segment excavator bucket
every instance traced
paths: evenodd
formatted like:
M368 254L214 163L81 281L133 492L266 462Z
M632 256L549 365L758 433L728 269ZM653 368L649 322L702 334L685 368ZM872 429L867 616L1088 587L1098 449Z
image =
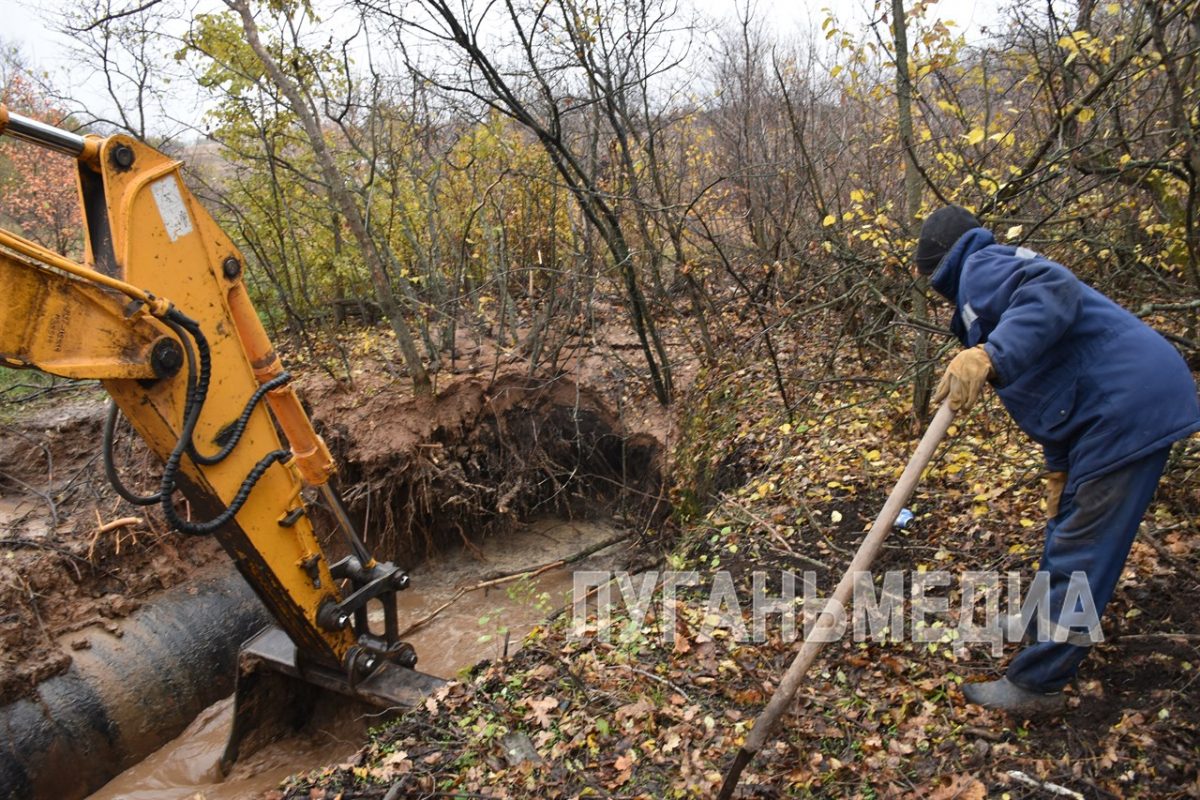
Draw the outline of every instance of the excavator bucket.
M400 712L415 707L444 684L445 680L384 660L368 675L352 683L344 672L320 665L302 663L296 647L284 631L271 626L250 639L241 649L236 686L233 725L220 764L223 774L227 774L239 757L251 754L275 740L300 731L318 715L323 704L330 702L343 711L347 702L360 705L364 713L379 714L380 710Z

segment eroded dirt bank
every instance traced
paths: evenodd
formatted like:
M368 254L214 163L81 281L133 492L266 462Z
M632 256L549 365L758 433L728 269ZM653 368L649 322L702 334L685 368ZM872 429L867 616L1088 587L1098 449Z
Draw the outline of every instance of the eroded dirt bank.
M377 364L367 364L353 387L312 374L302 387L306 402L343 468L337 482L367 541L381 556L411 564L445 547L475 547L482 537L502 533L537 515L555 514L566 518L616 514L641 531L669 511L659 470L660 444L651 434L629 431L597 390L566 380L503 375L495 380L462 376L435 397L414 399ZM104 478L100 455L104 395L87 386L51 403L10 410L9 421L0 425L0 699L1 703L28 692L37 682L67 669L72 648L86 648L89 626L110 628L158 591L177 584L200 566L225 558L214 538L181 536L168 531L155 509L133 508L116 497ZM128 482L152 487L159 466L135 443L121 439L116 454ZM74 633L65 650L57 641ZM318 523L333 527L317 510Z
M509 374L492 381L476 378L460 379L433 398L411 398L387 382L367 379L348 389L327 380L313 380L304 391L316 422L341 464L340 486L370 545L390 559L416 560L447 545L473 547L478 538L505 532L534 515L551 514L566 517L615 513L643 531L670 511L660 470L661 444L651 433L630 431L599 391L563 377L548 379Z
M72 652L90 647L89 631L94 628L117 632L120 622L156 593L184 581L199 568L223 557L214 539L182 537L168 532L156 514L126 506L109 488L99 461L104 398L87 386L51 403L9 411L10 420L0 423L0 705L29 693L38 682L67 670ZM127 452L134 472L144 472L149 466L140 452Z

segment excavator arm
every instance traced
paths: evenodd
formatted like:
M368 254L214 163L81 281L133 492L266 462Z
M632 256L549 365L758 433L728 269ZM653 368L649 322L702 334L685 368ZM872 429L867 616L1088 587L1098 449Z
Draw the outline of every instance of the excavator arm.
M416 653L399 639L394 593L408 586L408 576L393 564L374 560L358 538L329 481L336 467L328 449L311 425L260 322L244 285L244 257L183 183L179 163L147 145L122 135L81 137L14 114L0 104L0 134L76 157L85 248L81 264L52 252L13 233L0 229L0 283L7 291L0 309L0 364L74 378L99 380L113 400L105 435L106 467L117 491L131 503L159 505L170 524L186 534L215 536L280 626L247 643L242 664L260 662L305 681L383 706L409 706L437 686L439 680L414 671ZM118 409L164 464L157 493L140 497L121 485L111 458L112 434ZM302 489L306 485L321 490L346 539L350 555L332 564L317 540ZM384 611L382 631L372 632L366 608L378 600ZM179 496L187 500L191 515L180 512Z

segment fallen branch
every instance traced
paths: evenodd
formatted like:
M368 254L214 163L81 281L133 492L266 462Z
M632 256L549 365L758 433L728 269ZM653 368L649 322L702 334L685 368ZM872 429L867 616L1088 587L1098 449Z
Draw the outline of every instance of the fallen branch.
M1171 639L1183 641L1200 641L1200 634L1194 634L1171 632L1149 632L1151 633L1133 634L1124 634L1116 637L1116 642L1127 641L1144 641L1160 639Z
M76 575L77 580L82 580L82 573L74 562L78 561L86 565L90 568L95 568L92 563L70 551L62 547L49 544L41 541L20 537L15 538L3 537L0 541L0 547L13 548L30 548L43 550L56 553L68 559ZM105 570L106 574L113 576L111 572Z
M482 582L489 582L504 578L517 578L533 572L539 573L546 569L576 562L612 545L628 539L634 535L633 531L625 531L566 557L534 567L525 568L504 572L492 572L479 577Z
M616 666L623 668L657 682L671 689L679 694L684 698L686 702L691 703L692 699L683 688L662 677L641 669L632 666L628 664L617 664Z
M423 627L434 619L443 611L454 603L467 593L468 589L464 588L458 590L451 598L423 617L412 623L398 633L398 638L403 638L415 632Z
M59 519L57 506L51 496L49 492L40 490L28 483L8 473L0 472L0 478L10 481L19 485L27 491L42 499L46 504L50 512L52 530L57 528L59 524Z
M1154 535L1160 532L1172 530L1175 526L1146 532L1140 535L1141 540L1146 542L1158 553L1160 557L1169 562L1173 568L1182 573L1196 583L1200 585L1200 575L1189 565L1172 552Z
M1072 798L1076 800L1085 800L1084 795L1068 788L1054 783L1040 781L1018 770L1009 770L1005 774L1010 778L1026 786L1043 790L1055 795Z
M630 538L635 534L631 530L602 541L569 556L534 567L502 574L480 581L473 585L458 589L454 595L435 609L402 630L398 635L402 638L413 633L426 625L469 592L490 588L525 578L535 578L548 571L576 562L610 546Z
M787 554L799 560L821 569L829 569L829 565L794 550L782 535L774 526L757 516L747 507L731 496L723 495L722 499L736 507L767 533L773 539L780 544Z

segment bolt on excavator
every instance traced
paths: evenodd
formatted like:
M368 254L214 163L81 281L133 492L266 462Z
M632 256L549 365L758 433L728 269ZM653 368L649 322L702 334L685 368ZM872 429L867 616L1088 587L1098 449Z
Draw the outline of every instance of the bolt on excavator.
M115 491L130 504L159 507L171 526L185 535L214 535L277 623L244 643L239 661L234 723L222 764L226 769L242 754L307 715L322 691L333 691L382 708L414 706L443 681L417 671L414 648L400 640L395 594L410 584L404 569L371 557L330 483L337 465L311 424L255 311L244 282L244 257L182 181L181 163L128 136L79 135L21 116L0 105L0 134L76 158L83 227L83 259L78 263L0 228L0 281L7 295L0 307L0 365L76 379L97 379L111 397L103 444L105 469ZM113 437L121 414L163 463L157 492L141 496L122 484L113 456ZM332 563L316 537L304 488L318 490L344 538L348 555ZM373 632L367 608L375 600L383 609L382 633ZM181 514L176 505L181 496L189 502L190 515Z

